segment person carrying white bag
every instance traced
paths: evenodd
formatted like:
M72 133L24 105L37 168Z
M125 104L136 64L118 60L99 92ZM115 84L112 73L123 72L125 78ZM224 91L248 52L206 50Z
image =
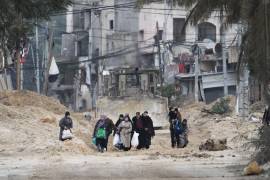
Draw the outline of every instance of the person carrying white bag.
M60 131L59 136L59 140L62 141L69 139L72 139L72 133L71 129L73 128L73 122L71 118L70 119L70 114L71 113L67 112L65 113L65 117L61 119L59 123Z
M136 132L134 132L131 142L132 147L138 148L137 147L139 144L139 134Z

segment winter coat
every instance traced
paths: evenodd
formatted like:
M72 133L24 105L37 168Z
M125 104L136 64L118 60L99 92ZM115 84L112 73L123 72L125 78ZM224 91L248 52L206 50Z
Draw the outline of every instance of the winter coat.
M116 123L115 125L115 129L113 135L116 135L114 134L119 133L118 130L118 128L122 121L124 121L124 119L121 119L119 118Z
M142 116L142 120L144 129L146 133L147 134L153 137L154 135L155 137L155 132L152 119L148 116Z
M168 115L169 117L170 129L173 129L173 120L176 119L177 119L177 115L174 111L170 111Z
M99 128L105 128L106 134L106 136L109 136L111 134L114 129L115 131L115 126L112 120L108 118L104 119L100 119L96 124L95 129L94 127L93 137L95 137L97 132Z
M69 117L65 117L61 119L59 123L59 125L61 129L66 129L64 128L69 129L73 128L73 122L71 118Z
M120 130L120 136L121 142L122 142L124 147L127 148L131 147L130 146L131 138L132 127L132 123L129 121L122 121L118 127Z
M138 132L139 131L141 131L144 127L143 126L142 117L137 118L136 116L132 118L132 121L134 126L134 130Z
M105 120L105 127L108 134L109 136L112 132L112 130L113 132L116 128L112 120L108 118L106 119Z
M106 123L105 119L101 119L99 120L98 121L95 126L93 133L93 137L96 137L97 132L99 128L105 128L106 131L105 124Z

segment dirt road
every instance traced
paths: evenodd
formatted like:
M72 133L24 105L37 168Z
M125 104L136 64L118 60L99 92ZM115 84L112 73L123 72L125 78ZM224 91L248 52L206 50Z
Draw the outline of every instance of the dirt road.
M190 180L202 179L203 180L262 180L267 178L255 176L253 177L246 177L242 176L243 169L249 161L249 157L250 153L245 153L231 149L223 151L211 152L202 152L193 150L196 145L192 144L184 149L174 149L170 148L169 135L168 130L160 130L157 134L153 141L153 144L149 150L137 150L133 149L128 152L120 152L110 147L108 152L101 154L96 152L91 155L65 154L60 154L52 156L48 156L46 152L42 153L25 156L0 156L0 180L75 180L104 179L167 179Z
M208 180L247 180L256 180L265 179L262 177L244 177L241 175L243 167L246 162L236 158L226 159L226 161L222 158L216 158L214 162L207 160L196 160L192 161L173 158L157 157L154 159L150 156L133 156L111 157L98 155L100 156L85 156L63 157L57 157L46 159L42 159L34 157L14 158L0 158L0 179L7 180L70 180L109 179L172 179L193 180L197 179ZM231 161L228 164L227 160Z

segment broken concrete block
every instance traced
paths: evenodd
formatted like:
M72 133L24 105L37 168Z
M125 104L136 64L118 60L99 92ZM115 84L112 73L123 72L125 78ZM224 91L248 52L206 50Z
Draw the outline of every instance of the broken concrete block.
M262 169L256 161L254 161L248 164L248 165L244 170L244 175L258 175L262 173Z

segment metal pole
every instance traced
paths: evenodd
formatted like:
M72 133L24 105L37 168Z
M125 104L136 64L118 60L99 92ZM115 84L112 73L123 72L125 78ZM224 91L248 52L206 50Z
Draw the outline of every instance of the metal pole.
M196 48L195 53L196 51L195 58L195 77L194 92L195 102L199 102L199 89L198 85L199 79L199 47L200 46L196 45Z
M47 65L45 71L45 76L43 90L44 94L47 95L48 93L49 80L48 82L49 75L49 72L52 60L53 52L52 53L53 49L52 50L53 46L53 35L54 33L52 29L49 34L49 43L48 56L48 60Z
M20 69L20 74L21 78L20 79L21 81L20 86L20 90L23 90L23 83L24 81L23 76L24 78L23 73L23 63L20 64L21 71Z
M15 58L17 58L16 67L16 88L17 90L21 90L21 74L20 70L21 72L20 59L20 46L18 45L16 52L17 57Z
M156 23L156 27L157 31L156 35L155 42L158 48L158 53L159 63L159 67L160 81L161 93L162 95L163 87L163 76L162 72L163 74L162 62L161 58L160 45L160 41L159 30L159 26L157 21Z
M40 95L40 67L39 62L40 64L39 59L39 40L38 31L38 27L36 24L36 30L35 34L36 42L36 83L37 91ZM37 21L36 22L37 24Z
M223 69L224 85L224 96L228 96L228 92L227 77L227 64L226 49L225 50L226 46L225 40L226 36L225 38L224 23L224 21L223 23L224 19L222 15L221 19L222 17L221 31L221 35L222 51L222 55L223 65Z

